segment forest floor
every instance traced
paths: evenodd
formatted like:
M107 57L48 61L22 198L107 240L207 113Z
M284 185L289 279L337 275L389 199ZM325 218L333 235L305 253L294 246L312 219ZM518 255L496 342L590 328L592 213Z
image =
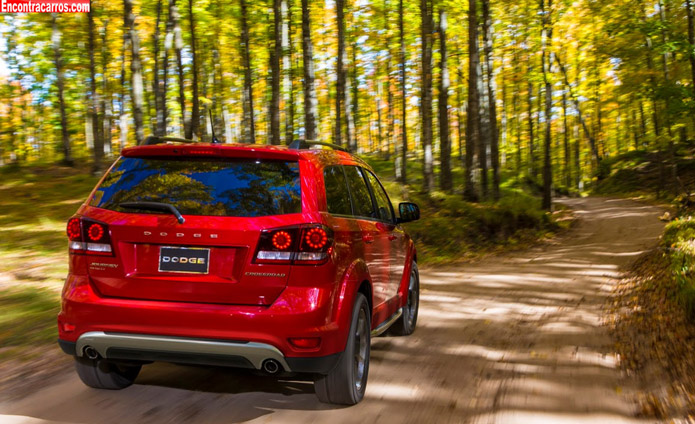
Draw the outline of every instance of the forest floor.
M579 223L552 242L522 251L485 258L473 264L431 268L423 267L421 305L417 331L408 338L384 337L373 340L369 384L364 402L346 409L317 402L311 382L257 377L242 371L160 364L146 366L133 387L117 392L91 390L82 385L67 361L58 361L59 376L48 376L40 384L10 393L2 391L0 421L36 423L51 422L237 422L241 421L291 423L329 422L472 422L476 423L519 422L653 422L640 403L641 381L623 372L620 361L620 350L613 339L606 318L621 271L643 253L656 246L664 225L658 218L664 211L658 207L632 201L603 198L587 198L562 201L574 209Z
M616 341L615 348L620 353L622 369L638 381L640 392L638 396L641 416L663 419L678 419L695 424L695 357L692 353L695 342L695 327L684 311L683 305L675 295L681 290L669 267L668 258L662 249L654 249L641 256L633 265L628 273L617 283L609 308L608 324Z

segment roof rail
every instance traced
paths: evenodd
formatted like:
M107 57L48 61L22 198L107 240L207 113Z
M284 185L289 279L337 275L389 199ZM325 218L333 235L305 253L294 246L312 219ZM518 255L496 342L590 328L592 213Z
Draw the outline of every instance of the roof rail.
M193 140L184 138L164 136L161 137L157 136L147 136L141 145L152 145L163 144L168 142L177 143L195 143L200 142ZM218 144L220 143L216 138L211 142L214 144Z
M289 144L289 149L297 150L304 149L309 149L313 146L320 146L329 147L333 149L333 150L337 150L349 153L349 150L345 148L338 145L326 142L311 140L298 139Z

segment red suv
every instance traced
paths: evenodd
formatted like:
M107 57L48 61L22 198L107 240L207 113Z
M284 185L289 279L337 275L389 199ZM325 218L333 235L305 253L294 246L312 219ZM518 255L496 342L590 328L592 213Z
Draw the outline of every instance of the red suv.
M193 143L178 139L149 137L144 145L125 149L67 226L70 268L62 294L62 310L58 317L59 343L64 352L75 356L77 373L88 387L119 390L133 384L143 364L155 361L249 368L273 375L314 374L317 398L328 403L355 404L363 398L369 369L370 337L386 332L406 336L414 331L418 315L419 283L415 246L400 224L420 218L417 205L401 202L397 218L386 192L369 166L357 157L325 143L294 142L290 147Z

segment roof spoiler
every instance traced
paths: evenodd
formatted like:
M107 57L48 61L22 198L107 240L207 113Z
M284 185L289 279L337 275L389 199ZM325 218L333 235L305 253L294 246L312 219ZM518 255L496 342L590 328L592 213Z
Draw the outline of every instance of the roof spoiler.
M197 143L198 141L193 140L184 138L164 136L163 137L155 136L147 136L141 145L155 145L169 143L179 143L186 144ZM215 144L221 144L217 139L213 137L212 143Z
M296 150L306 149L310 149L314 146L319 146L328 147L332 149L349 153L349 150L345 148L338 145L326 142L311 140L298 139L289 144L289 149Z

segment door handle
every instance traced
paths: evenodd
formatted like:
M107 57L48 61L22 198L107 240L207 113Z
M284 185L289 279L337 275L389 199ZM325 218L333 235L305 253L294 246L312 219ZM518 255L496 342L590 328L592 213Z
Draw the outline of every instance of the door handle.
M364 242L369 244L374 242L374 236L373 236L369 234L364 234L366 235L363 235L362 239Z

